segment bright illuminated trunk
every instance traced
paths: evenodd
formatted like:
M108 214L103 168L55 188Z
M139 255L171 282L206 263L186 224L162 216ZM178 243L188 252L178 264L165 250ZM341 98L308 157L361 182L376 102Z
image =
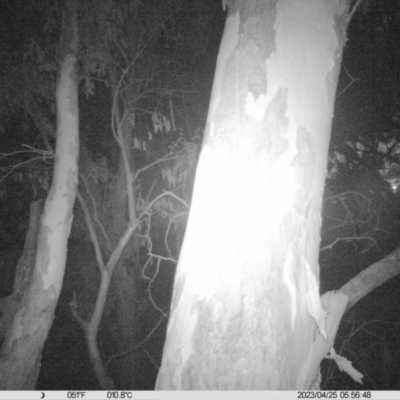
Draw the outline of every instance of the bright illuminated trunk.
M2 346L2 352L0 362L0 390L34 390L39 372L42 350L52 324L54 313L61 290L64 275L67 249L67 242L72 221L72 211L76 195L78 171L77 165L78 155L78 82L77 71L78 29L76 0L68 0L65 10L61 32L61 43L60 48L61 58L59 78L57 89L57 141L52 185L46 200L39 231L35 266L31 283Z
M162 363L156 385L156 389L229 389L234 390L257 389L301 389L318 386L318 363L310 362L314 337L325 333L325 324L319 296L319 273L318 258L320 237L321 209L335 94L345 36L348 7L334 0L281 0L277 1L228 1L229 13L219 54L206 130L195 183L191 212L175 278L173 299Z

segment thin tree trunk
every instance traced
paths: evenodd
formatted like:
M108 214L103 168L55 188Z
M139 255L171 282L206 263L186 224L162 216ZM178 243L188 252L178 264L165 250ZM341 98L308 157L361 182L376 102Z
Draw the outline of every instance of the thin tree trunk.
M42 350L52 323L64 276L67 248L67 243L72 221L72 211L76 195L78 171L77 166L79 142L78 133L78 88L77 65L78 39L77 4L75 0L68 0L66 4L61 30L61 43L60 47L61 61L57 91L57 140L53 179L49 194L46 200L39 231L35 267L30 285L22 300L21 308L17 312L12 325L5 338L0 361L0 390L34 390L40 368Z
M118 105L118 99L120 95L119 86L114 81L113 104L113 134L119 145L120 153L120 164L117 185L118 197L113 193L115 198L107 203L106 211L111 212L108 216L107 226L109 224L110 242L113 250L107 263L104 262L100 246L100 241L93 224L91 215L83 197L78 193L78 197L84 213L86 222L95 251L97 263L100 271L101 281L92 315L88 321L80 317L76 300L72 301L70 305L74 316L84 330L90 358L101 390L114 390L114 382L109 375L101 357L97 342L97 338L106 303L113 274L118 262L120 269L124 260L122 256L138 225L135 207L135 199L132 182L130 144L131 140L129 128L130 124L125 113L121 120ZM125 209L129 217L128 225L126 221ZM130 316L134 316L133 304ZM123 193L127 194L127 202ZM132 381L136 377L132 376Z
M318 386L318 375L322 352L315 352L313 346L316 336L326 344L332 342L336 332L336 317L328 321L320 302L318 257L320 238L321 208L333 109L347 22L348 6L345 2L322 0L226 1L229 11L218 59L206 130L196 176L191 211L175 278L173 299L162 363L156 385L156 389L222 389L239 390L304 389ZM346 295L336 299L332 314L339 315L344 312L347 302Z
M21 306L22 299L28 288L31 282L36 258L37 240L40 223L40 219L43 207L43 200L41 199L32 202L30 206L30 219L27 234L25 239L23 251L16 268L15 277L13 287L13 291L11 295L0 300L0 311L1 315L0 324L0 344L12 324L15 314Z

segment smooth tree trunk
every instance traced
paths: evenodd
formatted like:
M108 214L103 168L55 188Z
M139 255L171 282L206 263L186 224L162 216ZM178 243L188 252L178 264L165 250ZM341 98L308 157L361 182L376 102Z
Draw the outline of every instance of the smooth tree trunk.
M15 270L15 274L12 294L9 296L0 300L0 311L1 315L0 322L0 341L1 343L13 322L15 314L19 309L23 298L31 282L35 263L37 246L37 241L41 216L43 208L43 199L38 199L40 200L32 201L30 208L30 213L28 230L25 239L23 250Z
M21 305L7 334L1 350L0 367L0 390L34 390L40 368L42 350L52 324L55 310L62 286L65 268L67 249L67 243L72 221L72 211L76 196L78 172L77 164L79 144L78 135L78 88L77 65L78 37L77 6L74 0L66 1L61 30L60 51L60 69L56 96L57 106L57 139L53 179L45 205L40 224L35 265L31 283L22 300Z
M346 296L328 296L322 308L319 292L319 270L318 259L320 239L321 209L335 95L349 15L349 3L337 0L227 1L228 16L218 58L206 130L196 176L191 211L174 283L174 292L162 362L156 385L156 389L263 390L318 388L319 363L332 345L338 324L347 303Z

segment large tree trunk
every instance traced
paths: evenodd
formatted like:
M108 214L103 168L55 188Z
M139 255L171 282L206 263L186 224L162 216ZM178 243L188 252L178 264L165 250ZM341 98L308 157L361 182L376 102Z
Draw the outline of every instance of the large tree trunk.
M318 259L320 238L321 208L335 95L349 11L347 2L336 0L227 1L229 13L218 59L205 136L196 176L191 211L175 279L173 299L163 358L156 385L156 389L259 389L303 389L318 386L318 367L313 346L316 336L330 346L338 325L326 323L319 295L319 272ZM336 321L345 310L347 300L344 295L337 300Z
M57 93L57 140L53 179L50 191L46 201L39 230L35 267L30 285L22 300L21 308L17 312L12 325L5 338L2 348L0 363L0 390L11 389L15 390L34 389L40 368L41 353L54 317L54 313L62 286L67 252L67 243L72 220L72 210L76 195L78 170L77 166L78 152L78 116L77 71L78 29L76 0L69 0L66 4L61 31L61 61Z

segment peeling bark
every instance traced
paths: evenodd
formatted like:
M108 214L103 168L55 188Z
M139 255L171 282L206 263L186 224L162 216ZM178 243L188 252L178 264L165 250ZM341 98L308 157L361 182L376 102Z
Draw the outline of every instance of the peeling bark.
M319 294L319 269L318 262L322 200L335 95L345 37L348 9L347 2L321 0L227 1L229 12L218 58L205 135L196 175L191 211L175 278L173 298L163 358L156 385L157 389L255 390L304 389L318 387L319 362L315 364L314 347L316 336L326 344L336 333L335 317L328 323ZM331 310L332 315L343 311L342 301L338 307Z

